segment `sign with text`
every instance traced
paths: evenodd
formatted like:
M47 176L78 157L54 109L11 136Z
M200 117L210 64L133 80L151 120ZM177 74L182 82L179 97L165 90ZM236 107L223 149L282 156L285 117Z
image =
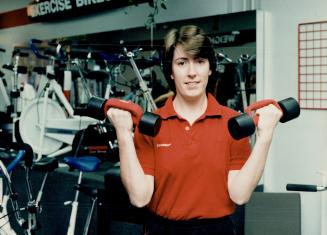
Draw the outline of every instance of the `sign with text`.
M93 14L97 12L106 10L110 9L114 9L130 5L135 5L140 3L149 2L149 0L95 0L45 0L41 1L34 2L27 6L27 14L30 19L37 20L61 20L62 18L66 18L79 16L87 14Z
M209 34L209 37L213 45L222 47L225 46L235 46L240 45L251 42L255 42L256 40L256 30L254 29L251 29L247 30L239 30L230 32L222 33Z

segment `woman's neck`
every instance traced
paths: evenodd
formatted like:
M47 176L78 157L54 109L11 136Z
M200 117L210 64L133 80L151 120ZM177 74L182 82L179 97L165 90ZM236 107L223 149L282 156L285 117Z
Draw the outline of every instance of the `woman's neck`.
M203 113L204 113L207 108L207 97L205 93L204 95L200 97L195 99L191 99L187 100L180 96L176 95L176 96L173 101L173 105L176 112L179 115L188 121L191 126Z

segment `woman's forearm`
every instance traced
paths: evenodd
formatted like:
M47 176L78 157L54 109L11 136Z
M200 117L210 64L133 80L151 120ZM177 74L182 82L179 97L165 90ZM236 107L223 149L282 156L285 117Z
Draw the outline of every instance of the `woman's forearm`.
M252 193L257 185L263 173L268 153L271 142L271 139L262 141L259 138L256 142L248 159L244 165L241 170L236 171L232 171L229 173L228 186L230 196L233 201L238 204L243 204L247 202L250 198Z
M153 176L145 175L143 170L138 160L134 145L133 138L133 133L127 130L117 132L117 136L119 149L121 176L122 181L128 193L130 200L133 205L138 207L142 207L148 204L152 196L153 190Z

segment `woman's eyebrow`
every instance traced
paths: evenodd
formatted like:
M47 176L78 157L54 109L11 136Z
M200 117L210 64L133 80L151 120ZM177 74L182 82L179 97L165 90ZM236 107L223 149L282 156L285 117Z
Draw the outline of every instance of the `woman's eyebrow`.
M180 60L187 60L189 58L185 57L177 57L175 60L175 61Z

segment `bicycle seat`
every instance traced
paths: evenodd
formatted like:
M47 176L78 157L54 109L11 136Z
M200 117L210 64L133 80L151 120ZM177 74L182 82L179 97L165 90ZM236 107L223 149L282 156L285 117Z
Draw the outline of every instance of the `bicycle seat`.
M79 170L83 172L92 172L97 171L99 167L100 161L97 157L91 156L84 156L82 157L64 157L63 161L67 164L72 168Z
M34 171L43 172L51 172L58 168L58 159L54 158L44 158L39 161L35 162L32 167L33 172Z

